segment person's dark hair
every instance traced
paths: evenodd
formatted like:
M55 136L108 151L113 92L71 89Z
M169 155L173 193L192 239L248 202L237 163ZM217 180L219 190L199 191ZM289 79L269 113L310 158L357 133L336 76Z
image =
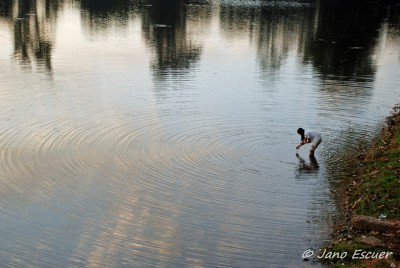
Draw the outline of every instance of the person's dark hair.
M304 135L305 131L303 128L298 128L297 131L297 133L301 135L301 141L305 140L304 139Z

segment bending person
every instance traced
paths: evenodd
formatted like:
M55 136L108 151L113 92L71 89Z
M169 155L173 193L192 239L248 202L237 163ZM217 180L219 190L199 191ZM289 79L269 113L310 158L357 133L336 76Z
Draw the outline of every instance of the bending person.
M296 145L296 149L298 149L302 146L307 143L312 143L311 147L309 152L310 156L314 156L314 153L317 148L322 141L321 135L317 132L312 130L304 130L303 128L299 128L297 131L297 132L301 137L301 142L297 147Z

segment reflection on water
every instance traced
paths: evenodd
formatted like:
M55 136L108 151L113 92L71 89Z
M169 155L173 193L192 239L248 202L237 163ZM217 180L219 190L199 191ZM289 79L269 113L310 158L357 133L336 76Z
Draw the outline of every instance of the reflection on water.
M315 156L309 156L309 160L307 163L306 160L297 153L296 154L297 159L298 157L299 163L299 171L302 172L314 172L318 170L319 168L318 162Z
M23 67L30 69L34 68L43 69L51 73L51 52L54 41L54 35L56 24L57 1L10 1L9 7L7 0L5 6L8 7L13 23L14 35L14 57L17 62L20 62Z
M317 30L315 33L315 42L310 53L315 66L321 69L321 73L328 75L365 77L363 76L373 76L376 71L376 62L374 62L374 49L376 45L382 20L388 10L379 4L373 4L360 12L354 12L357 8L358 4L355 2L349 3L341 2L327 3L325 8L321 8L318 13L317 24ZM338 25L337 29L332 30L332 25ZM341 14L340 18L336 14Z
M161 76L167 72L175 70L182 72L191 67L199 60L202 49L202 45L198 38L205 35L207 28L201 28L208 26L203 23L196 22L203 17L208 16L206 9L201 12L194 10L188 14L184 1L176 0L172 1L152 1L152 7L143 12L144 18L142 28L147 45L153 50L152 62L151 65L156 76Z
M2 105L0 109L0 173L0 237L9 243L1 245L0 258L6 267L47 266L157 267L216 266L243 267L282 267L319 266L314 263L302 263L301 254L309 247L318 248L329 235L330 225L335 214L331 188L343 173L348 154L370 138L398 99L400 60L399 5L334 3L330 1L308 2L248 0L100 1L12 0L0 2L0 73ZM318 129L325 139L312 159L308 159L308 147L295 152L298 136L295 130L300 126Z

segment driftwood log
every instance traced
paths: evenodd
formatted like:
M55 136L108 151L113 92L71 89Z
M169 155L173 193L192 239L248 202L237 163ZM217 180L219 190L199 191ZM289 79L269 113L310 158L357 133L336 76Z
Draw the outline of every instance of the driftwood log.
M378 219L368 216L360 215L356 215L351 219L351 223L352 229L356 231L367 232L374 231L382 233L400 233L400 224L399 220L390 220L384 219L382 220Z

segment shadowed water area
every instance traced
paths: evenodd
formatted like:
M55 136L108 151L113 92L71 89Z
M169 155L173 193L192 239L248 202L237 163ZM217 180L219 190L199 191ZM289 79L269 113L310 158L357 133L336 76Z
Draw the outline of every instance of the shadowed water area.
M395 4L311 2L246 0L197 1L57 0L0 1L0 157L0 266L11 267L299 267L320 266L314 262L302 262L301 254L309 247L320 248L329 236L335 215L334 188L344 171L347 156L376 134L385 118L399 101L400 81L400 6ZM300 138L296 133L298 127L317 130L322 134L323 142L317 150L315 161L309 161L307 145L296 151Z

